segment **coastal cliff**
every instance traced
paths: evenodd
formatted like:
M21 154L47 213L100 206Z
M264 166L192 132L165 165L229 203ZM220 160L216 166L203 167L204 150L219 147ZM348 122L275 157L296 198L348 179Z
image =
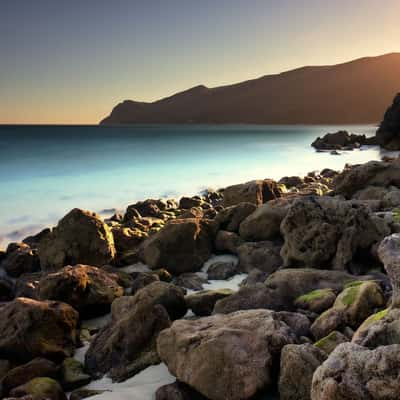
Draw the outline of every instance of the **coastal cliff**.
M111 114L99 123L103 125L111 125L145 123L239 123L262 124L331 124L378 123L391 100L400 87L400 53L393 53L377 57L362 58L346 63L329 66L305 67L274 75L267 75L260 78L226 86L211 88L201 85L151 103L127 100L119 104L112 110Z

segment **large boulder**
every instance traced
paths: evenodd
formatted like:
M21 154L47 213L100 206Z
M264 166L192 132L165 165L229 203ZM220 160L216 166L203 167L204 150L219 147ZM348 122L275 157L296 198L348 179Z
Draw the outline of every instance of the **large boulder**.
M122 253L128 251L132 251L136 249L140 244L144 240L148 237L148 234L136 228L132 229L127 227L113 227L112 232L114 239L115 247L118 253Z
M400 381L399 377L400 365L400 345L383 346L373 350L369 350L365 348L354 344L345 343L338 346L329 357L316 371L313 377L311 395L311 400L370 400L397 399L400 391Z
M174 322L170 328L161 332L157 340L157 346L160 357L167 364L169 371L182 382L186 383L211 400L242 400L251 398L257 391L273 383L273 371L279 361L279 355L283 345L295 342L295 337L287 325L280 320L274 312L266 310L254 310L233 313L228 315L217 315L196 320L179 320Z
M264 241L260 242L248 242L243 244L238 247L237 252L239 260L239 267L242 271L249 272L253 269L257 269L269 273L275 272L283 263L282 259L280 255L281 245L270 241Z
M30 248L31 247L24 243L14 243L8 246L5 256L2 262L0 262L0 267L4 269L10 277L18 277L25 273L31 273L40 270L40 264L38 256L36 252Z
M219 300L227 297L235 293L229 289L217 289L215 290L205 290L196 292L185 297L186 303L189 309L191 309L195 315L200 316L208 316L212 314L215 304Z
M299 345L293 344L289 344L283 347L281 355L279 383L279 390L280 400L309 400L313 375L315 371L327 358L324 352L308 343Z
M381 241L390 231L389 227L384 224L382 220L372 215L369 210L361 205L356 205L349 201L342 201L338 199L329 197L308 197L299 199L293 203L281 225L281 230L285 240L281 253L285 266L296 266L303 265L309 267L341 270L351 267L353 263L361 262L367 258L371 258L371 247Z
M270 200L272 200L281 196L279 188L276 182L271 180L265 179L267 180L258 180L252 181L242 184L233 185L224 189L224 194L223 203L224 207L227 207L239 204L245 202L252 203L256 205L260 205Z
M369 186L388 187L392 185L400 188L400 161L398 158L397 160L390 162L371 161L364 164L361 164L345 170L334 179L334 192L344 196L347 198L351 198L355 193Z
M248 241L271 240L280 236L280 226L288 211L291 201L283 198L268 202L259 207L240 224L239 233L242 238Z
M384 118L380 125L379 129L377 131L376 136L379 144L383 147L389 150L400 150L400 93L396 95L393 101L393 104L389 107L385 113Z
M78 338L77 326L79 315L70 305L59 302L51 301L38 301L26 298L18 298L0 307L0 357L2 357L23 362L40 356L52 359L58 359L70 356L73 354Z
M69 304L85 316L91 316L100 315L107 312L114 299L123 295L123 289L117 282L118 278L117 275L108 273L96 267L84 265L77 265L75 266L68 266L56 272L45 275L39 280L39 296L41 300L55 300L62 301Z
M239 246L245 242L238 234L229 231L219 230L216 235L214 245L217 252L222 253L226 253L237 254Z
M59 269L67 265L84 264L96 266L100 266L113 263L115 255L115 247L112 233L110 229L100 218L97 214L75 208L59 221L58 225L52 231L41 240L38 250L42 269L46 270Z
M214 225L208 220L190 219L172 220L162 229L143 243L142 253L143 261L153 269L161 268L165 268L170 272L174 274L180 274L186 272L195 272L199 270L207 259L211 257L214 234Z
M95 376L98 376L107 373L116 381L122 381L138 373L149 366L160 362L155 346L155 341L158 334L164 329L170 327L170 320L167 312L164 307L158 304L140 304L140 303L130 309L125 309L123 313L113 313L111 322L99 332L91 343L89 348L85 356L85 365L88 372Z

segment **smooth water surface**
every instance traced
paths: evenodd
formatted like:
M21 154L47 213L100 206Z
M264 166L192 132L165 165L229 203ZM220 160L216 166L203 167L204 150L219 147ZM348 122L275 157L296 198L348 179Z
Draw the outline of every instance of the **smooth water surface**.
M81 126L0 126L0 242L17 240L45 226L51 225L72 208L78 207L98 212L111 208L121 209L133 202L147 198L170 197L195 194L208 187L217 188L258 178L279 178L285 175L302 175L310 171L327 167L341 169L347 162L354 163L381 158L380 150L375 148L346 152L339 156L315 152L310 144L318 136L344 128L352 132L373 135L376 128L372 126L272 126L226 125L215 126L205 125L158 125L152 126L113 127Z

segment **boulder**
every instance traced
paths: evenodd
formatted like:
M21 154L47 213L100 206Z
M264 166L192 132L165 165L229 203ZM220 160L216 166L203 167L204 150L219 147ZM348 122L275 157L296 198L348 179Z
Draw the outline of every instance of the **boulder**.
M238 232L241 222L252 213L257 209L256 205L248 202L240 203L239 204L228 207L224 209L218 213L215 219L216 223L218 223L219 230L223 230L231 232Z
M42 270L56 270L68 265L85 264L87 265L100 266L113 263L115 256L115 248L112 233L110 229L100 218L97 214L78 209L74 209L60 220L57 226L53 229L51 233L44 237L41 241L38 249Z
M11 246L8 246L5 257L1 263L0 262L0 267L4 269L10 277L18 277L25 273L29 273L37 271L40 269L40 263L36 251L32 250L27 244L23 243L15 243Z
M208 269L207 270L208 279L213 280L226 280L232 277L238 273L237 263L233 262L223 261L219 261L210 265Z
M200 316L208 316L212 314L215 304L219 300L232 295L234 291L227 289L217 289L215 290L207 290L199 291L195 293L188 295L185 298L188 308L192 310L195 315Z
M347 337L341 333L337 331L332 331L326 336L317 341L314 345L316 347L322 351L327 354L329 354L334 351L336 347L342 343L348 342L349 341Z
M287 324L295 335L298 337L302 337L309 336L310 332L310 320L303 314L295 312L281 311L276 313L277 317L283 322Z
M155 340L160 331L170 326L170 320L167 312L164 307L158 304L143 303L139 303L135 306L123 309L119 307L113 308L112 321L97 334L92 342L85 356L85 365L88 372L95 376L97 376L107 373L116 381L122 381L136 374L151 365L158 364L160 361L155 348ZM141 292L139 291L136 296Z
M239 286L241 287L246 286L253 286L256 284L260 283L264 283L267 278L269 274L266 272L257 269L253 269L251 270L250 270L246 278L241 282Z
M80 400L98 395L99 395L105 392L105 390L99 390L81 389L77 389L73 391L72 391L70 395L69 400Z
M389 107L385 113L384 118L380 125L379 129L377 130L376 135L377 140L380 145L388 150L400 150L400 93L396 95L393 101L393 104Z
M400 381L399 377L400 365L400 345L395 345L380 347L374 350L369 350L363 347L349 343L343 343L337 347L325 362L315 371L312 382L311 397L312 400L359 400L397 399L400 388Z
M165 268L170 272L174 274L180 274L186 272L194 272L198 271L206 260L210 258L212 250L212 246L214 238L214 227L211 221L207 220L191 219L185 219L183 220L172 220L162 229L143 243L142 254L143 252L143 261L153 269L161 268Z
M284 264L280 255L281 245L270 241L263 241L261 242L248 242L243 244L238 247L237 252L239 260L239 267L241 271L249 272L254 269L257 269L271 274Z
M27 363L14 368L7 372L7 373L2 380L2 386L4 393L8 393L14 388L20 386L33 379L33 378L47 376L45 377L57 378L59 371L58 366L53 362L45 358L37 357Z
M21 275L18 279L15 284L15 297L23 297L30 298L38 300L39 298L39 282L44 273L40 272L34 273L29 273Z
M328 197L308 197L299 199L293 203L281 225L281 230L285 240L281 253L285 266L296 266L303 265L309 267L342 270L348 268L354 263L358 262L362 263L364 259L370 258L372 246L380 242L390 231L388 226L380 224L367 208L334 198Z
M155 273L141 272L136 274L133 282L131 286L131 295L132 295L136 294L139 290L152 283L160 281L160 278Z
M391 186L400 187L400 160L396 159L395 161L387 162L372 161L346 169L334 179L334 193L350 198L357 192L369 186L387 187Z
M25 362L37 357L44 357L52 359L61 359L72 355L74 351L78 338L77 326L79 315L70 305L59 302L51 301L38 301L26 298L18 298L0 307L0 355L10 359Z
M283 185L287 188L289 189L295 187L301 186L304 182L304 181L301 177L297 176L285 176L278 181L278 184L282 184Z
M156 281L139 290L134 296L124 296L116 299L112 305L112 314L117 316L122 315L140 305L148 304L153 305L157 304L161 305L166 309L171 320L181 318L187 313L187 308L184 296L185 294L185 290L172 284L160 281Z
M240 236L233 232L225 231L221 230L217 232L214 245L216 250L220 253L226 253L237 254L237 250L240 245L244 243L244 240Z
M318 137L312 144L313 147L319 150L351 150L359 147L367 142L367 139L365 135L350 134L346 131L339 131L335 133L329 133L325 134L322 138Z
M271 180L265 179L267 180L258 180L247 182L247 183L230 186L224 189L224 194L223 203L224 207L227 207L239 204L245 202L252 203L256 205L260 205L270 200L272 200L281 196L279 188L276 182Z
M194 207L198 207L202 205L203 204L203 200L199 197L197 196L193 196L195 197L182 197L179 202L179 208L182 209L190 209Z
M240 224L239 233L242 238L248 241L271 240L280 237L280 226L287 213L292 200L282 198L274 201L270 201L259 207Z
M18 387L13 389L10 393L11 396L19 398L21 397L28 396L29 399L34 400L66 400L67 398L60 385L57 381L48 377L37 377Z
M299 296L295 301L294 305L298 308L316 313L320 313L330 308L333 304L335 302L336 296L335 292L329 288L324 289L319 289L315 290L303 295Z
M147 199L148 200L138 202L134 204L128 206L124 216L124 222L127 222L135 218L146 217L158 217L161 215L161 211L160 207L162 208L166 207L164 206L161 200Z
M127 227L115 227L111 228L113 236L115 245L117 252L122 253L128 251L135 250L140 244L144 240L148 237L148 234L136 228L132 229Z
M157 340L158 353L172 374L211 400L229 400L249 399L260 389L273 384L273 373L274 367L279 360L279 355L283 345L295 342L295 337L286 324L281 322L274 312L266 310L253 310L233 313L228 315L217 315L194 320L179 320L174 322L170 328L161 332Z
M320 350L316 347L310 344L303 344L299 345L293 344L289 344L283 347L281 355L280 366L279 385L278 383L280 400L309 400L313 375L316 369L325 361L327 357L324 352Z
M96 267L81 264L74 266L67 266L56 272L47 274L40 279L39 284L39 298L42 300L58 300L69 304L82 314L81 316L91 317L108 312L114 299L123 295L123 288L117 282L117 276L106 272Z

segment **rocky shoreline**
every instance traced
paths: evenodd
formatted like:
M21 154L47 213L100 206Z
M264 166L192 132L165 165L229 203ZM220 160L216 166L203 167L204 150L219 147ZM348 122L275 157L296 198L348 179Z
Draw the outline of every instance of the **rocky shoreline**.
M274 398L285 400L397 399L399 390L400 352L400 158L345 167L341 172L327 169L300 177L285 177L277 182L268 178L231 186L199 196L170 200L150 199L130 205L124 212L103 221L96 213L73 208L55 227L26 238L20 243L11 243L0 254L0 363L1 398L64 400L67 395L73 400L94 396L114 398L99 378L106 376L116 382L127 382L153 369L167 367L170 374L164 385L154 385L156 400L208 399L212 400Z

